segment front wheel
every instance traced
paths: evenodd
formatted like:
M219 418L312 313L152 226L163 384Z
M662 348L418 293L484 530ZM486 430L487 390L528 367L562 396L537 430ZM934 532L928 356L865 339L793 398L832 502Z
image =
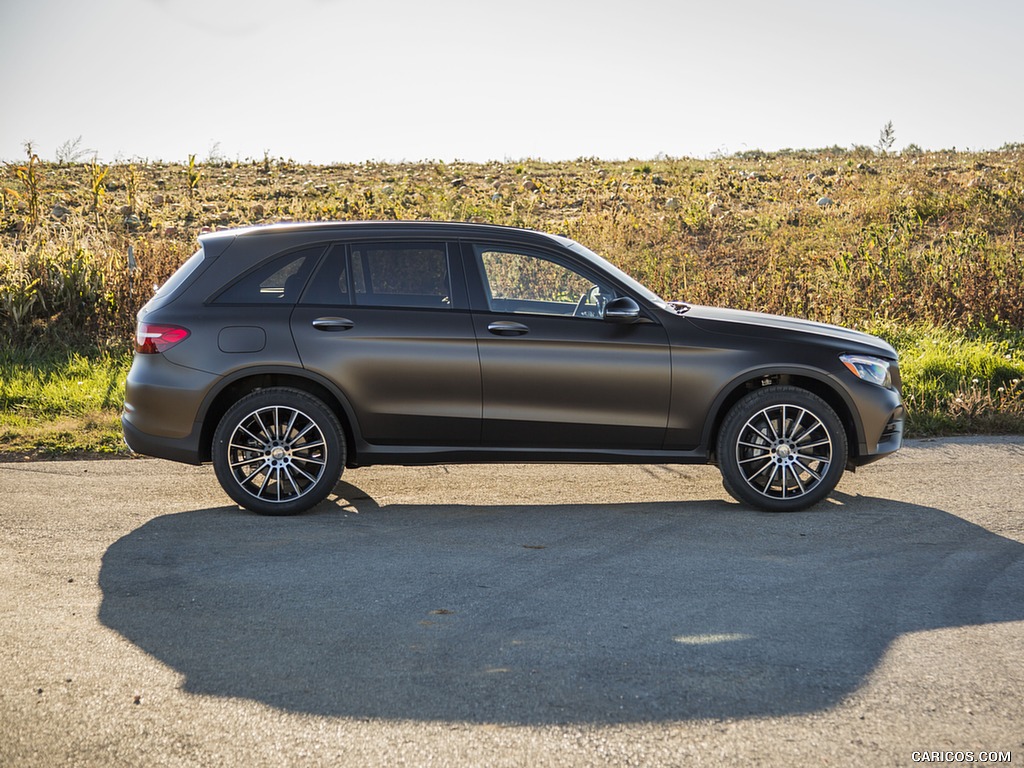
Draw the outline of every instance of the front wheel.
M301 390L280 387L259 390L244 397L228 409L215 431L212 449L212 458L218 480L227 494L240 505L256 513L270 515L291 515L306 511L325 499L339 479L345 463L345 447L344 434L336 416L321 400Z
M846 433L835 411L821 398L803 389L787 386L769 386L747 394L728 412L718 436L717 455L725 489L737 500L770 512L789 512L804 509L826 498L835 488L846 466L848 453Z

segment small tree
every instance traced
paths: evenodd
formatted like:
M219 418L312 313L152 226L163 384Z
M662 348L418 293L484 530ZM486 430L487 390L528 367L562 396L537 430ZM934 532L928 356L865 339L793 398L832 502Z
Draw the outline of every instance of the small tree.
M39 222L40 218L41 177L38 168L40 161L31 141L26 141L24 145L27 156L27 164L15 167L15 176L24 184L28 201L27 205L29 224L33 229ZM15 196L20 197L16 192Z
M80 134L76 139L66 141L57 148L56 153L56 158L58 165L62 166L81 163L87 156L96 154L94 150L84 148L82 145L82 137Z
M878 145L876 145L879 153L883 155L887 154L894 144L895 140L895 135L892 121L890 120L883 127L880 132Z
M106 191L105 180L109 172L109 167L102 166L98 163L98 159L95 155L90 165L91 187L94 213L97 227L100 227L100 213L102 201Z

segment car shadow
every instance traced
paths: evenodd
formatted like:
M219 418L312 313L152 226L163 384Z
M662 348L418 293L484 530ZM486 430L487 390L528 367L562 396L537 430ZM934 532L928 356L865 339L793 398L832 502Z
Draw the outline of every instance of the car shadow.
M342 482L338 500L298 518L266 518L225 507L159 516L117 541L105 553L100 574L102 623L184 676L183 689L196 694L246 698L292 712L346 717L532 724L576 722L603 723L785 715L823 710L842 701L866 680L894 639L908 632L1024 619L1024 546L938 509L866 497L842 496L809 512L770 516L719 501L580 505L379 505L360 489Z

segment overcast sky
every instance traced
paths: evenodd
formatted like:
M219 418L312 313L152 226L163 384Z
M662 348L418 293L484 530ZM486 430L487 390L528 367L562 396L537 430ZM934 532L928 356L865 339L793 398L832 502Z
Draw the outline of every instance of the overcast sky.
M183 161L191 154L236 159L279 157L318 163L376 160L636 159L829 146L874 145L888 120L895 126L895 150L912 143L927 149L989 149L1024 140L1024 3L1019 0L701 0L592 0L586 3L557 0L287 0L0 0L0 160L20 159L29 140L43 159L53 159L61 145L81 137L78 147L106 161L136 159Z

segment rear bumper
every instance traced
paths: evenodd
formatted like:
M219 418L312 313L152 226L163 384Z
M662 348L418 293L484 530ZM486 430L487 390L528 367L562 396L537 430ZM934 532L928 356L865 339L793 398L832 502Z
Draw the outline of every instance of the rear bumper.
M202 430L200 412L206 395L220 377L169 362L164 355L136 355L126 381L124 410L121 419L125 442L133 452L186 463L199 464L203 453L200 449Z
M197 427L191 434L184 438L176 437L172 438L158 436L146 433L134 426L128 418L127 414L123 414L121 420L125 443L133 452L141 454L189 464L201 464L200 439L200 431Z

